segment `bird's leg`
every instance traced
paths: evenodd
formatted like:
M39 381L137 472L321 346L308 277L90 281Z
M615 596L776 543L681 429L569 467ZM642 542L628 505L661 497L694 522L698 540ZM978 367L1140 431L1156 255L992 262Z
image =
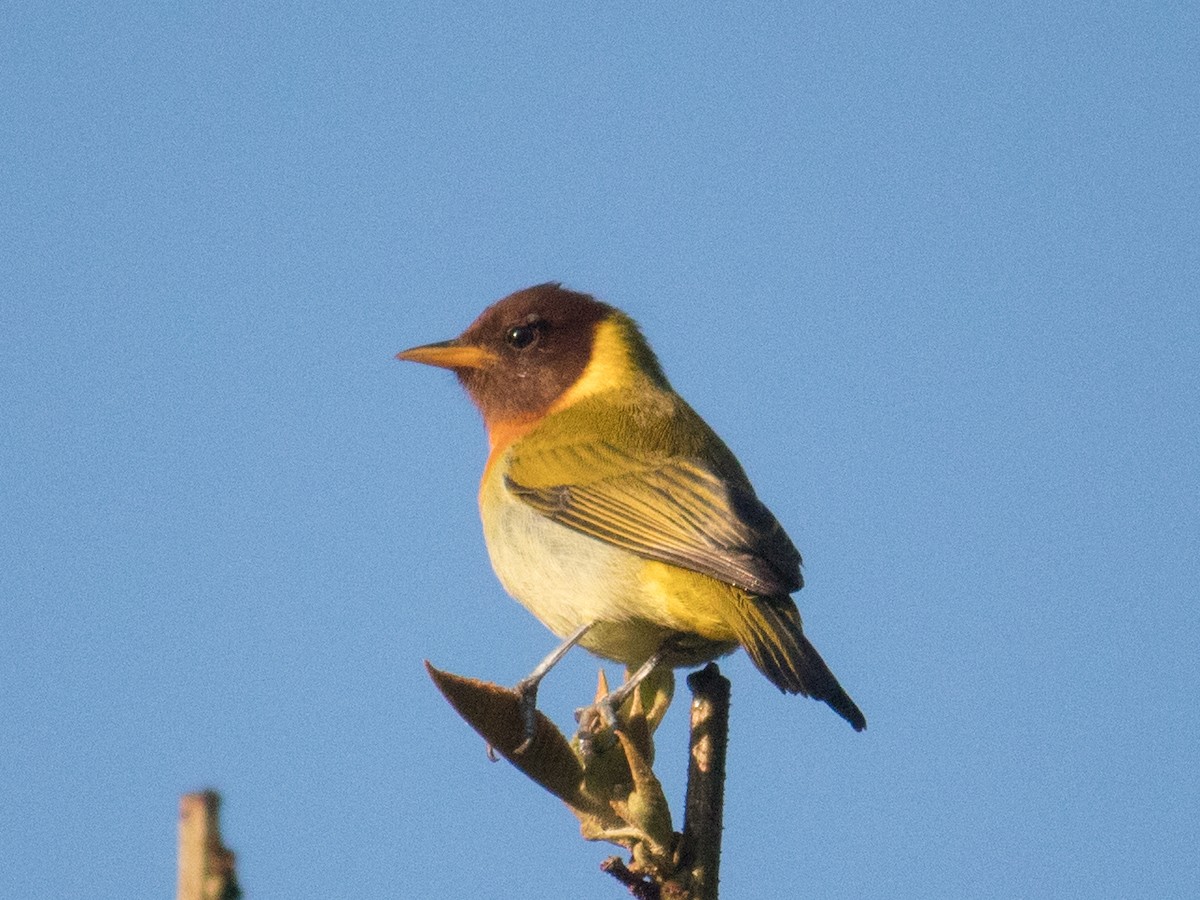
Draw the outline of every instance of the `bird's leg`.
M601 726L614 727L617 723L616 712L647 676L662 662L664 652L661 647L637 669L624 684L600 698L591 706L577 710L576 719L580 726L579 732L581 737L588 738L595 734Z
M581 640L594 623L588 623L581 626L540 662L531 673L516 684L513 689L517 696L526 738L512 751L516 754L524 752L530 745L536 733L536 705L539 683L551 669Z

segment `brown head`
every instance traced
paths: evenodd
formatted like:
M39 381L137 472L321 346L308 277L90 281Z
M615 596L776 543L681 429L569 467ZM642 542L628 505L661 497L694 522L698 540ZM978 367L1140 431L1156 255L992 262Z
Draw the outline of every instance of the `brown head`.
M590 371L608 380L636 370L666 384L656 360L632 321L620 311L587 295L565 289L556 283L546 283L515 292L487 308L460 336L448 341L411 348L398 354L397 358L452 369L479 409L490 432L497 426L538 420ZM605 341L599 335L607 328L614 336Z

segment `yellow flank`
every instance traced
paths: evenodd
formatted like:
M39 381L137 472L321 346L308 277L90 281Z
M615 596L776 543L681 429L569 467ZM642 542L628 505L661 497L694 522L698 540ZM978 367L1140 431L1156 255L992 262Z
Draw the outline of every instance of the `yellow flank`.
M590 359L584 371L575 383L560 396L550 409L551 413L568 408L583 399L609 391L625 389L648 379L660 387L669 387L659 365L642 340L633 321L622 314L616 313L597 324Z
M721 610L728 608L733 600L731 595L737 588L697 572L654 560L645 560L641 573L643 589L657 598L657 604L665 613L664 625L674 630L696 634L713 641L733 641L738 638Z

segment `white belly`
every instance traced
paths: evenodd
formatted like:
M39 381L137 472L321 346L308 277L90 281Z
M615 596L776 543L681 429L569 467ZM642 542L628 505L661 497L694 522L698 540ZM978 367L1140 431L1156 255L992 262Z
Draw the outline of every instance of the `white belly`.
M643 560L633 554L553 522L510 494L504 486L502 460L490 468L480 494L484 534L493 567L505 590L561 638L587 623L596 626L581 643L603 656L625 662L645 657L656 648L666 631L666 612L657 594L643 587L638 575Z

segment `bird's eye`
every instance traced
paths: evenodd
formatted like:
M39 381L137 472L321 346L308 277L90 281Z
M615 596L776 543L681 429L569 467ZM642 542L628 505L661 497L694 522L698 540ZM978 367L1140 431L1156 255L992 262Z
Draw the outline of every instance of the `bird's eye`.
M539 335L539 328L534 324L514 325L506 332L505 339L508 345L518 350L522 350L532 345L537 339Z

